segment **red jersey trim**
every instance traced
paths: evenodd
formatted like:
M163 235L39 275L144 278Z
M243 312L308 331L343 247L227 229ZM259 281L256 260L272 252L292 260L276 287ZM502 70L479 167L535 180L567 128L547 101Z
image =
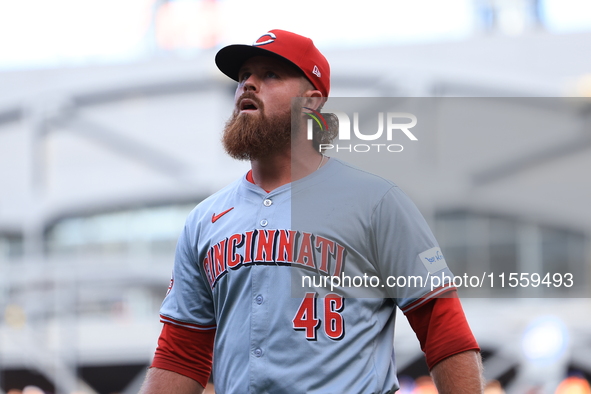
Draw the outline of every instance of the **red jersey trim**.
M254 179L252 174L252 170L249 170L246 175L246 180L251 183L256 185L256 182L255 184ZM269 190L265 190L265 192L269 193L270 192Z
M252 170L249 170L246 175L246 180L253 184L255 184L252 173Z
M179 321L169 317L162 315L160 315L160 322L165 323L169 323L178 326L190 329L201 331L215 330L217 326L215 325L201 325L195 324Z
M451 283L448 283L443 286L439 287L435 289L418 299L409 304L401 309L404 314L408 313L412 310L421 306L433 299L442 295L447 292L457 290Z

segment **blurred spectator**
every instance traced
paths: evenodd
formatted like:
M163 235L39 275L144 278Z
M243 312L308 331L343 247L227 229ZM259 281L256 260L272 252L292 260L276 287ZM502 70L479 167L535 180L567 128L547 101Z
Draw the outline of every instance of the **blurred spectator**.
M501 385L499 381L495 380L490 380L492 381L487 382L486 386L484 390L484 394L505 394L505 392Z
M416 387L412 393L413 394L437 394L438 392L430 376L423 376L416 379Z
M397 394L412 394L416 386L415 380L412 378L408 376L403 375L398 377L399 383L400 388Z
M571 376L562 381L555 391L555 394L591 394L591 387L586 379L579 377L575 376Z
M43 390L36 386L27 386L23 389L22 394L45 394Z

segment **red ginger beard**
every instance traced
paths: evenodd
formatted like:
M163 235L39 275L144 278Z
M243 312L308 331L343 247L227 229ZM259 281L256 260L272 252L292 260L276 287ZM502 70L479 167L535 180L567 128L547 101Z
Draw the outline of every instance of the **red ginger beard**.
M283 151L290 146L292 137L291 133L292 127L292 111L288 108L285 112L269 116L265 114L263 103L256 98L253 93L246 92L239 98L238 102L244 98L248 98L255 102L259 111L255 113L241 113L237 109L226 123L222 138L223 145L227 153L232 157L239 160L258 160ZM299 128L300 116L294 116L295 122L294 127ZM295 108L293 112L299 114L302 110L295 112Z

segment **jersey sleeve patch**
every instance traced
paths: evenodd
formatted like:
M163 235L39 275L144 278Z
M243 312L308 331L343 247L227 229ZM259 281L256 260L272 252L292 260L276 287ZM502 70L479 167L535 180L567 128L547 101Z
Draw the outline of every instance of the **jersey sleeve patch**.
M445 259L439 247L434 247L419 254L419 258L429 273L433 274L447 267Z

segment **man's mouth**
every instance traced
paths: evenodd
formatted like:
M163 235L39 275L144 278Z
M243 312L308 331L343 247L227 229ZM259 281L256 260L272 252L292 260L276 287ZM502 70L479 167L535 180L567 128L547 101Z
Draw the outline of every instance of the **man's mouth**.
M239 108L240 112L251 112L256 111L258 110L258 106L255 102L254 100L250 99L242 99L239 104Z

